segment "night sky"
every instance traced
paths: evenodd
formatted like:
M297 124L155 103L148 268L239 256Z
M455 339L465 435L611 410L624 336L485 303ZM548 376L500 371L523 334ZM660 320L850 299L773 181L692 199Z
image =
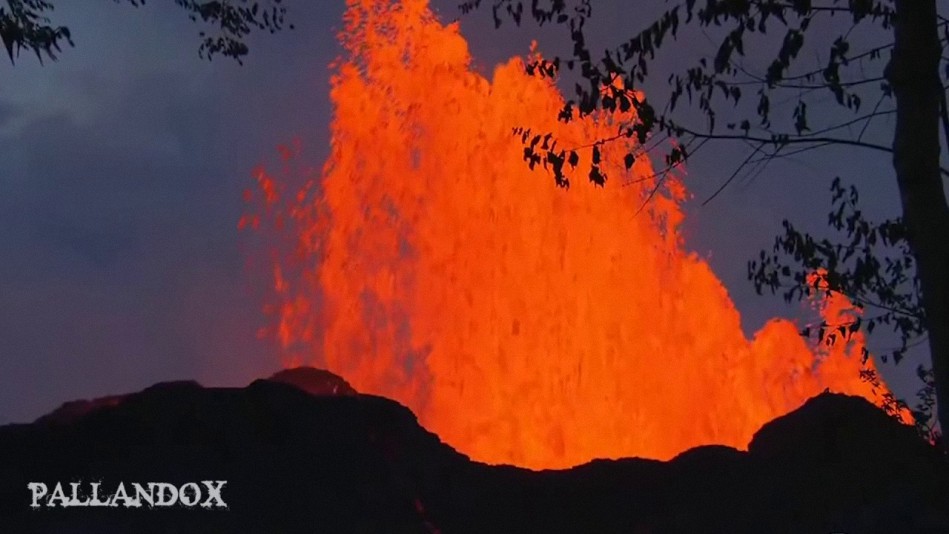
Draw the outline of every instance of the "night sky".
M77 48L65 49L59 61L41 65L25 52L14 65L0 60L0 162L0 423L29 421L68 400L134 391L161 380L194 379L206 385L242 385L279 368L273 349L257 338L262 290L246 272L246 239L235 228L243 209L241 191L252 185L251 168L277 159L275 147L296 137L304 140L307 160L319 166L327 152L329 119L329 63L341 52L334 39L345 2L326 0L287 1L295 30L250 38L251 51L243 66L225 57L209 62L197 58L199 27L170 2L152 2L138 9L112 2L58 1L53 22L70 26ZM739 147L722 147L693 161L687 184L694 193L684 231L688 248L706 256L733 296L749 335L771 316L797 313L777 297L758 297L745 278L747 260L771 244L785 217L811 231L823 228L829 206L828 186L835 175L860 184L866 211L880 217L897 215L898 199L888 154L827 150L777 164L753 180L739 180L707 206L699 205L732 171L744 154ZM488 76L494 63L527 50L531 38L539 38L541 51L567 53L563 31L493 30L489 9L461 20L478 67ZM631 12L628 0L595 2L597 33L605 45L637 30L665 3L657 0L639 3L645 11ZM914 362L884 369L901 394L912 395ZM457 0L434 1L444 20L458 18ZM708 52L707 42L685 42L678 50ZM880 124L883 137L893 125ZM537 186L553 187L552 179Z

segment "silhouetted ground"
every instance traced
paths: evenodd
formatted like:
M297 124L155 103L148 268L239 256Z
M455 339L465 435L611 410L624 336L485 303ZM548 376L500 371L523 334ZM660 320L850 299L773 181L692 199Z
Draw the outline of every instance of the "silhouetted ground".
M325 371L302 369L278 373L272 380L259 380L244 388L203 388L195 382L162 383L135 394L71 403L32 424L0 427L0 533L11 532L353 532L376 533L426 532L731 533L949 533L949 469L945 460L915 435L860 398L825 393L808 401L802 408L765 425L755 436L746 453L717 445L693 449L668 462L637 459L599 460L569 470L536 472L507 466L489 466L470 461L421 427L408 409L386 398L358 394L342 379ZM32 508L27 482L61 483L101 481L105 490L120 482L184 482L227 479L222 495L229 509L173 508Z

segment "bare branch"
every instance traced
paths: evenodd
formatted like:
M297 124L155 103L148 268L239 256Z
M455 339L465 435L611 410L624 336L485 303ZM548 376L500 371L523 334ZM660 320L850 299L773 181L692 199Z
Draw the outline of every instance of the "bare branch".
M742 162L733 172L702 204L704 206L706 205L720 194L749 162L753 157L761 151L762 143L759 144Z

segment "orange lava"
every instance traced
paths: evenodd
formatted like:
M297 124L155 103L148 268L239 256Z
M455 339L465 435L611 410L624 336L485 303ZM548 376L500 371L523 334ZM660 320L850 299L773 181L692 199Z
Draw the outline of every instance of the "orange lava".
M797 407L824 388L874 398L869 385L860 380L862 336L815 350L788 320L774 319L748 340L741 331L739 315L725 288L702 258L685 250L678 232L686 190L679 180L669 178L639 216L635 213L656 185L649 162L643 158L628 173L621 162L626 146L606 146L603 167L610 179L602 189L586 182L582 167L570 191L556 188L549 174L527 169L515 125L555 132L563 146L578 146L616 132L607 119L557 123L562 97L550 82L526 75L520 58L497 67L490 80L472 70L467 45L456 24L440 24L423 1L350 0L341 39L349 55L335 66L331 97L335 107L330 158L304 191L289 195L279 173L257 170L265 213L246 217L241 224L265 230L264 221L291 241L273 257L273 334L284 351L286 366L304 363L325 367L349 380L357 390L391 397L411 407L426 427L475 460L540 468L563 468L598 458L635 456L667 459L693 446L715 443L744 448L760 425ZM830 321L848 313L849 304L838 297L822 305ZM294 161L292 150L284 149L288 165Z

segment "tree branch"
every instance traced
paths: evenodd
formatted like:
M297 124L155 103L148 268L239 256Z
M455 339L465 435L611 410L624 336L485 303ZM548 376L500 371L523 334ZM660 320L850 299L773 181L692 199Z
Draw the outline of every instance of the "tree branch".
M763 144L759 142L758 146L754 147L753 151L751 152L733 172L706 200L702 202L702 206L706 205L720 194L734 179L739 173L750 161L753 157L761 151Z
M821 137L804 137L764 138L746 135L712 134L704 134L676 125L673 129L701 139L720 140L745 140L768 145L782 146L796 144L834 144L858 147L892 154L893 149L887 146L861 141L843 138ZM949 177L949 170L940 167L940 174Z

